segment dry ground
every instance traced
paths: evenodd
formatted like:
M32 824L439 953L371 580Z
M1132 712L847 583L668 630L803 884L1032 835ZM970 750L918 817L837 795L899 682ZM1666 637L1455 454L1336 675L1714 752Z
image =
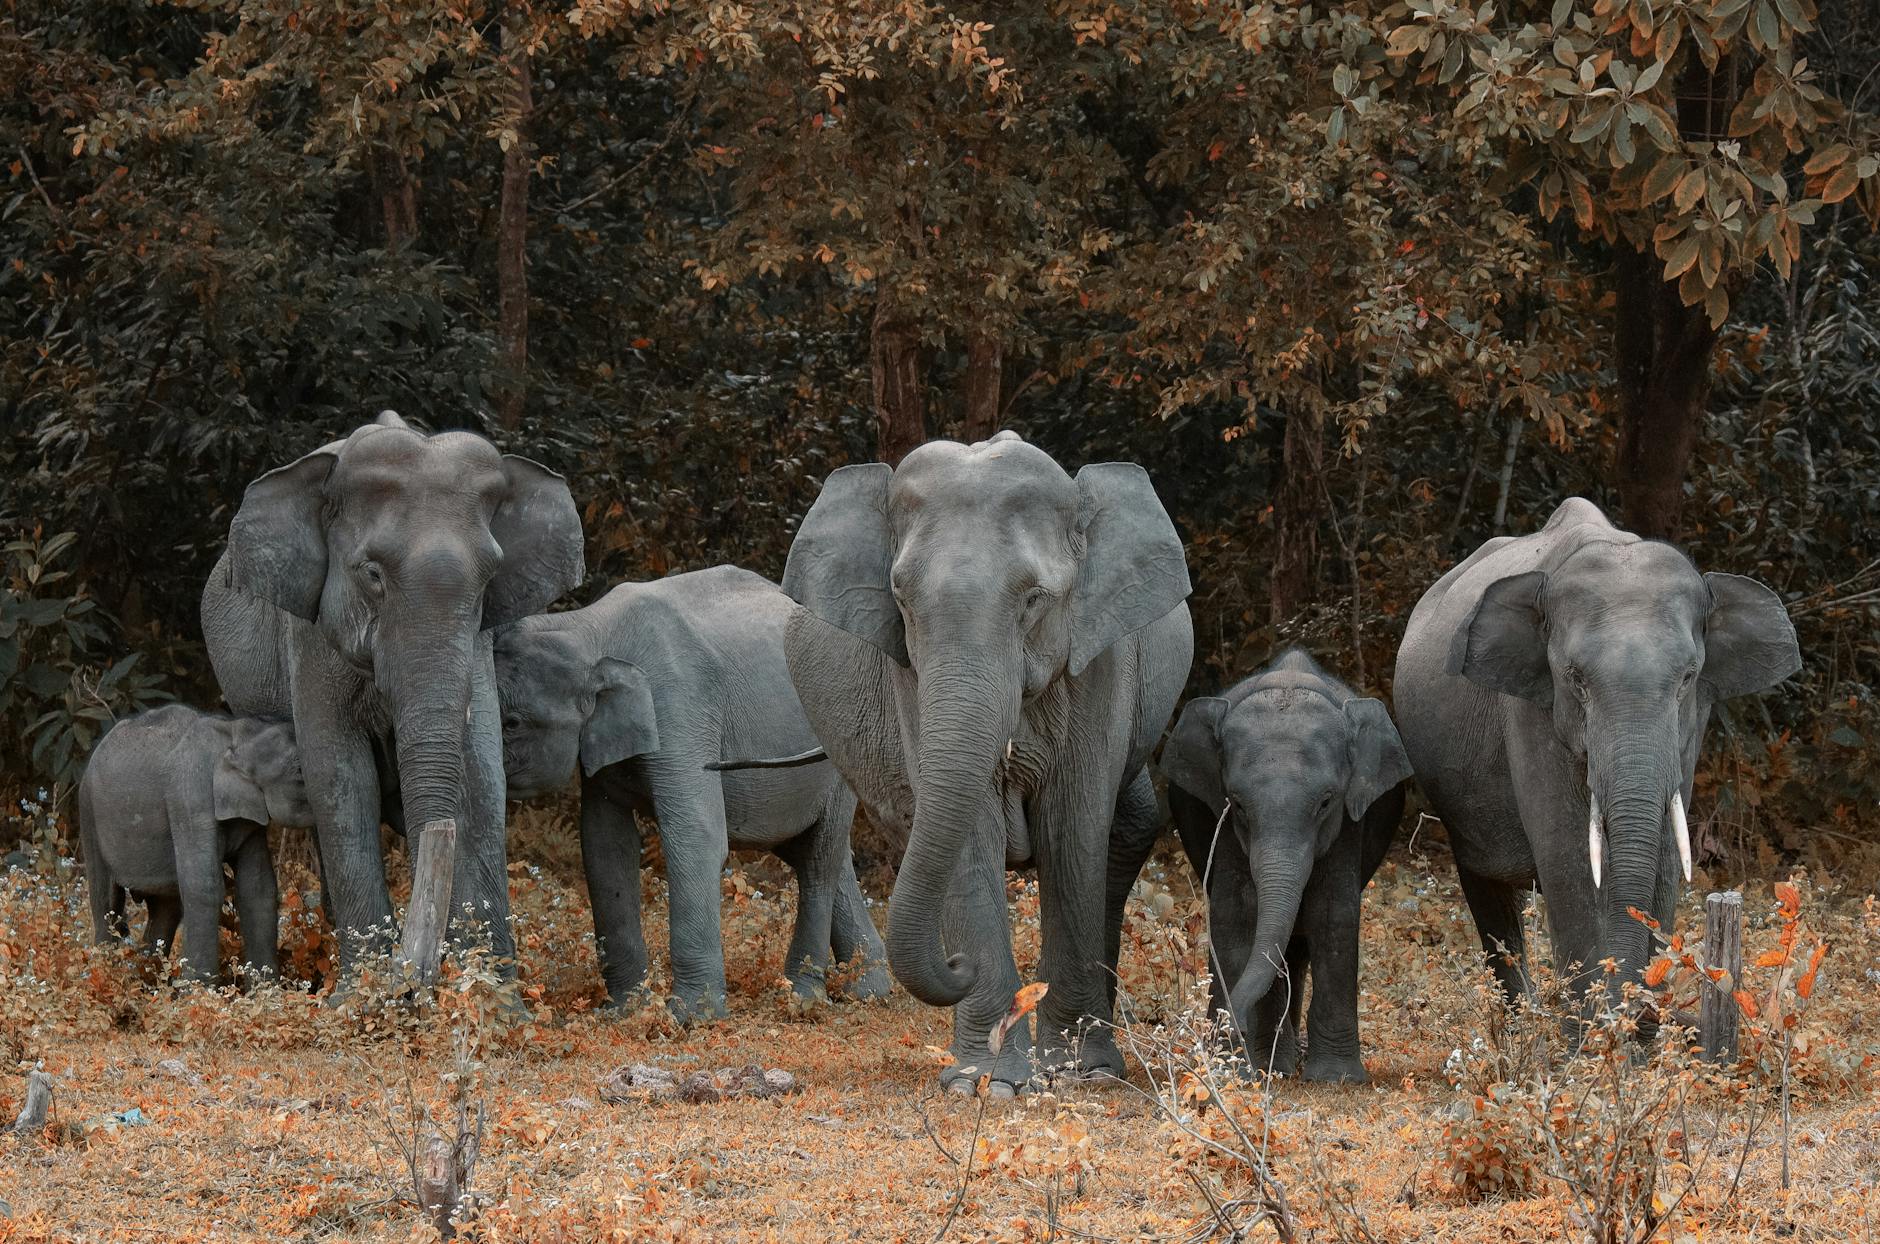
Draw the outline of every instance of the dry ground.
M433 1014L347 1013L300 994L175 992L119 953L92 951L78 882L16 872L0 892L0 1039L7 1064L40 1062L57 1080L53 1125L35 1137L0 1135L0 1240L378 1240L434 1238L416 1208L400 1149L416 1105L443 1105L456 1033L482 1054L469 1087L489 1107L470 1236L489 1240L934 1240L1119 1239L1211 1239L1209 1199L1245 1191L1243 1170L1202 1156L1166 1123L1138 1066L1131 1082L986 1105L934 1091L950 1016L898 995L882 1004L797 1008L777 982L793 906L782 867L765 857L739 857L724 884L732 1019L680 1032L654 1007L622 1020L594 1015L594 946L566 813L523 812L512 879L529 1022L502 1028L477 973L458 978ZM1363 1032L1372 1086L1345 1090L1279 1083L1269 1105L1272 1161L1305 1238L1454 1241L1584 1238L1567 1185L1547 1174L1548 1155L1494 1130L1481 1080L1500 1038L1445 850L1431 836L1388 862L1365 896ZM1804 944L1818 931L1836 943L1797 1034L1791 1192L1782 1192L1773 1075L1753 1070L1694 1095L1698 1116L1723 1120L1718 1152L1681 1201L1662 1180L1666 1239L1863 1239L1880 1169L1880 1104L1870 1072L1880 1044L1880 978L1871 875L1840 879L1819 869L1802 883ZM1200 922L1184 865L1158 853L1133 905L1122 975L1146 1038L1190 997ZM633 1061L686 1071L756 1063L793 1072L803 1091L781 1099L700 1104L601 1100L602 1077ZM286 961L307 972L327 948L317 924L290 899L282 933ZM1767 883L1746 888L1751 956L1774 946L1780 925ZM1036 893L1013 881L1022 970L1036 962ZM647 870L648 942L664 944L664 885ZM0 1089L5 1120L19 1109L24 1073L8 1070ZM311 880L289 850L283 889ZM974 1159L966 1182L942 1149ZM135 1106L143 1125L108 1121ZM1669 1159L1697 1160L1688 1138Z

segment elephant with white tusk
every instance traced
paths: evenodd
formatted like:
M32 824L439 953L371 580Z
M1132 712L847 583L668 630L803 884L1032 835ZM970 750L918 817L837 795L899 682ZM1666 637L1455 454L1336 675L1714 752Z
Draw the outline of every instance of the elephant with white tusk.
M1687 812L1701 737L1716 701L1767 689L1801 668L1795 633L1783 605L1767 587L1738 575L1699 572L1679 550L1614 528L1594 504L1576 497L1563 503L1537 534L1492 539L1426 591L1409 621L1396 668L1394 694L1401 734L1421 784L1449 833L1463 889L1485 949L1510 996L1523 989L1522 892L1536 883L1544 895L1557 963L1578 966L1577 987L1584 992L1609 957L1619 964L1618 984L1638 979L1650 956L1649 929L1628 912L1648 913L1669 930L1681 881L1691 878L1692 854Z

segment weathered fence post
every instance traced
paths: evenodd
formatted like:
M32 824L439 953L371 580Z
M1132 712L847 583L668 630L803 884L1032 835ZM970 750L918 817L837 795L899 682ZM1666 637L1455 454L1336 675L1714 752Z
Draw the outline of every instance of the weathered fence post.
M416 836L412 867L412 889L403 929L400 957L412 967L419 984L428 985L435 981L441 960L442 942L449 915L457 827L454 820L447 819L426 824Z
M1699 1032L1705 1057L1711 1061L1735 1062L1738 1048L1739 1008L1732 994L1741 987L1742 957L1742 900L1740 892L1734 890L1707 895L1703 964L1710 969L1722 968L1726 975L1719 979L1707 982L1700 995Z
M53 1081L51 1076L44 1071L35 1069L28 1073L25 1100L12 1128L14 1132L23 1133L36 1131L45 1125L52 1099Z

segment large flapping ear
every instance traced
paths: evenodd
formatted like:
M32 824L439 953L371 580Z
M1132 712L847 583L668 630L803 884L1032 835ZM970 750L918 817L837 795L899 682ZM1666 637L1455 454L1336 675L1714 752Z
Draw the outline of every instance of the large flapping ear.
M1193 699L1184 706L1162 752L1160 766L1169 783L1182 789L1217 812L1225 802L1224 756L1218 728L1228 708L1228 701L1215 697Z
M1068 672L1074 677L1117 641L1166 615L1187 597L1191 589L1182 542L1142 467L1125 462L1086 465L1076 476L1080 497L1079 523L1085 545L1071 604L1071 642Z
M316 619L326 577L325 488L339 454L330 446L263 475L248 486L241 506L230 526L228 550L232 586L306 620Z
M558 598L580 584L585 575L583 536L579 514L564 477L533 461L516 455L503 455L502 465L511 490L491 520L491 533L503 551L502 565L485 592L483 624L485 630L541 612Z
M1545 707L1552 705L1553 679L1548 657L1545 624L1541 601L1546 582L1545 572L1531 571L1502 578L1490 584L1453 641L1447 671L1499 692L1528 700Z
M903 619L889 583L893 557L887 505L893 468L881 463L847 465L830 474L792 542L782 583L783 590L814 616L870 644L903 667L910 665Z
M1802 665L1796 634L1786 609L1772 590L1751 578L1712 571L1703 576L1713 601L1706 628L1703 678L1718 700L1765 690L1798 672Z
M245 755L243 746L252 744L256 731L243 731L240 736L233 730L217 732L230 743L217 755L212 772L212 799L214 816L218 821L241 820L267 825L270 819L265 796L252 763L252 757Z
M655 753L660 745L656 710L649 682L638 666L606 656L597 664L595 706L580 735L580 757L583 770L587 775L631 757Z
M1359 820L1378 798L1412 776L1413 771L1399 735L1384 704L1373 698L1347 700L1342 708L1349 727L1347 746L1350 774L1345 794L1346 816L1353 821Z

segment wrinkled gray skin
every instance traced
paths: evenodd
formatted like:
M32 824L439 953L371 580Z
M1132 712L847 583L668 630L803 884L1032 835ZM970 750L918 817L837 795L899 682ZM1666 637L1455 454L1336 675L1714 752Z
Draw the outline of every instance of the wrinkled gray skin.
M426 437L386 411L377 422L251 483L202 597L203 628L223 695L238 714L293 717L317 828L325 899L340 936L342 971L363 948L387 949L393 924L379 837L382 792L395 787L411 830L452 817L458 823L452 885L453 918L469 903L502 960L514 958L508 911L500 732L488 628L539 612L583 577L580 518L562 478L525 458L500 454L479 435L453 431Z
M1017 1091L1032 1075L1030 1024L1015 1028L995 1058L986 1039L1018 987L1007 910L1005 869L1033 862L1038 869L1043 937L1040 975L1051 987L1039 1010L1043 1065L1121 1074L1122 1061L1107 1031L1080 1031L1088 1020L1108 1020L1123 903L1156 834L1159 813L1144 763L1167 722L1192 658L1183 548L1144 471L1132 464L1092 464L1072 479L1046 454L1007 432L972 447L941 440L913 450L896 470L881 464L847 466L831 474L793 543L783 587L804 607L791 617L786 641L792 678L817 737L876 819L908 836L890 905L887 951L893 973L914 996L932 1005L955 1005L954 1061L941 1080L961 1092L987 1073L1000 1096Z
M640 913L641 833L635 813L657 818L670 889L671 1008L682 1019L726 1013L719 883L729 847L770 849L792 866L799 884L798 919L784 969L798 995L822 998L831 964L862 953L863 975L847 990L851 996L876 997L887 993L886 955L857 885L849 844L856 798L827 760L804 767L719 773L704 767L734 755L775 755L815 749L816 741L789 680L783 642L792 603L773 583L744 569L725 566L619 587L587 608L527 618L495 634L495 654L509 795L524 799L563 787L577 768L581 776L583 856L604 982L613 1003L624 1003L643 986L648 964Z
M1256 1062L1284 1075L1297 1070L1299 1017L1309 968L1313 991L1304 1079L1365 1083L1357 1023L1360 893L1389 848L1402 813L1410 764L1383 703L1358 696L1300 650L1290 650L1219 697L1196 699L1184 706L1161 757L1171 810L1195 876L1206 879L1211 943L1216 961L1212 1009L1229 1009Z
M1614 528L1594 504L1575 497L1562 504L1539 533L1490 540L1426 592L1408 622L1395 673L1394 696L1402 738L1421 784L1449 834L1463 889L1483 944L1510 997L1524 989L1523 892L1536 883L1543 893L1557 966L1580 965L1576 983L1583 992L1608 956L1619 961L1618 984L1637 979L1650 957L1648 930L1626 910L1649 912L1670 932L1682 871L1670 806L1675 794L1689 812L1694 762L1714 703L1771 687L1801 668L1796 639L1786 611L1773 592L1753 580L1721 573L1700 574L1682 552ZM1589 827L1594 796L1602 815L1602 877L1595 887Z
M272 973L276 967L278 902L266 828L270 821L297 828L313 826L291 724L207 714L172 704L119 722L100 740L89 761L78 791L79 823L95 938L100 944L126 935L124 908L127 895L145 903L149 914L143 945L152 950L173 946L179 922L184 930L185 977L213 983L218 969L218 927L224 892L223 862L232 864L245 962L251 971Z

